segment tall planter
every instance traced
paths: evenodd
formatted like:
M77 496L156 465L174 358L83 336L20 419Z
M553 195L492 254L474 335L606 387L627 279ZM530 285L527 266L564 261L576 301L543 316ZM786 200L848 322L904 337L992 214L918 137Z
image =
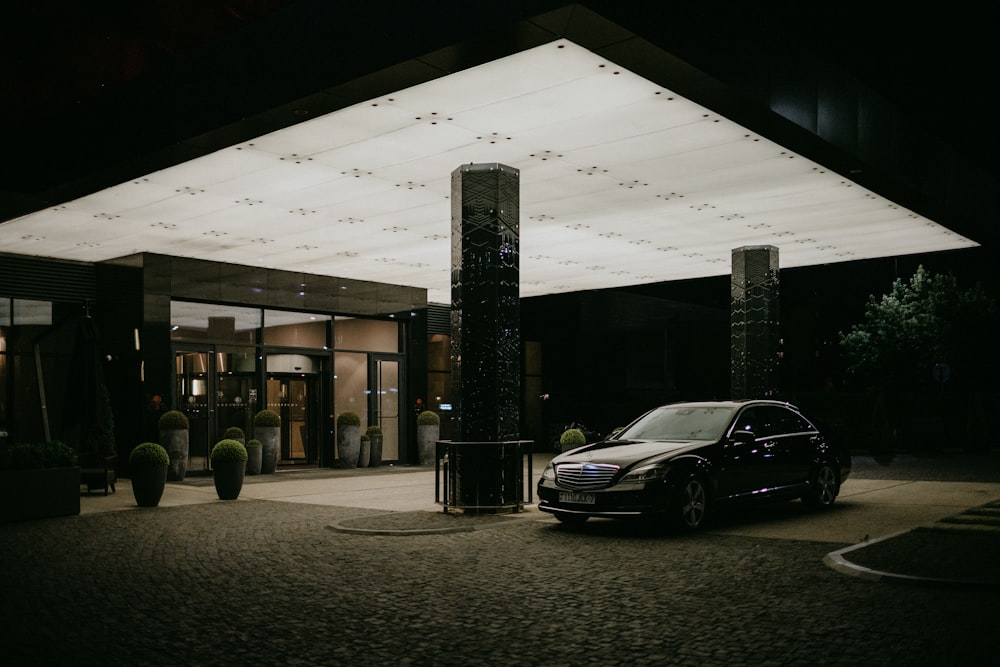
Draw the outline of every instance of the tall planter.
M261 443L261 459L260 474L271 474L275 473L277 464L280 441L280 426L263 426L255 428L255 436Z
M433 465L436 453L436 444L440 437L440 420L437 414L431 411L425 411L418 414L417 425L417 442L419 465Z
M246 475L260 475L262 466L262 444L258 439L253 439L248 442L246 446L248 457L246 468Z
M369 432L370 442L370 459L369 463L370 467L376 467L380 466L382 461L383 441L383 434Z
M183 481L186 475L189 453L189 423L185 414L177 410L171 410L161 415L158 421L159 431L159 442L167 452L170 461L167 476L168 481Z
M360 418L355 412L345 412L337 417L337 438L339 459L343 468L353 468L358 467L361 447L360 436Z
M366 468L370 465L371 451L371 438L365 434L361 434L360 437L360 443L359 456L357 466L362 468Z
M160 430L160 443L168 453L169 461L167 477L168 481L181 481L185 480L189 453L189 430Z
M280 445L280 416L272 410L264 409L257 413L254 418L254 439L261 441L261 474L275 474L278 458Z

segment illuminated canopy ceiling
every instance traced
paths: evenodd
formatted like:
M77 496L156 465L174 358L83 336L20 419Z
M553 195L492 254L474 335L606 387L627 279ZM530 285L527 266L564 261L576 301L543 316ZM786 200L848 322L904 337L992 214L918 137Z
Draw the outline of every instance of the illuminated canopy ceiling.
M429 302L450 302L451 172L462 164L499 162L520 169L521 297L729 274L733 247L768 244L778 246L782 268L973 247L978 244L567 40L560 40L336 111L0 225L0 245L6 252L96 262L148 251L179 256L427 288Z

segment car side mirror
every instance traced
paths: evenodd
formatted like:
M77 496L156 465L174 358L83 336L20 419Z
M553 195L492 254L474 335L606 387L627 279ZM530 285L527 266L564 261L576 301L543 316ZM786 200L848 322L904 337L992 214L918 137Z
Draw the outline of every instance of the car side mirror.
M746 430L737 430L732 433L732 438L733 442L743 444L756 442L756 437L754 432Z

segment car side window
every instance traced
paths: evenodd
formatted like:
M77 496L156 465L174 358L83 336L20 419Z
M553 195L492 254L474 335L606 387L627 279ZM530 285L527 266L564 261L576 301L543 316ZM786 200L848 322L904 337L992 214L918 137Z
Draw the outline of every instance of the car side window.
M773 434L770 424L770 420L767 415L765 409L761 407L752 407L741 412L736 421L734 431L739 430L752 432L757 438L766 437Z
M774 421L777 428L776 432L785 433L800 433L809 432L815 430L809 422L793 411L780 407L770 408L775 412Z
M757 438L764 438L787 433L799 433L813 430L810 424L794 412L779 406L757 406L746 409L738 416L734 429L753 432Z

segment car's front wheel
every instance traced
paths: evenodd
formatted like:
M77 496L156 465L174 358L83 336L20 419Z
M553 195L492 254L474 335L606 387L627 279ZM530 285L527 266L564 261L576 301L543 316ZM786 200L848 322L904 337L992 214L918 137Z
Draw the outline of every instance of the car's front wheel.
M672 507L668 508L673 524L684 530L693 531L699 529L704 522L708 508L708 493L702 478L696 474L692 473L685 477L677 487L672 502Z
M813 473L808 490L801 500L811 507L824 508L832 506L839 492L839 483L837 473L831 465L821 463Z

